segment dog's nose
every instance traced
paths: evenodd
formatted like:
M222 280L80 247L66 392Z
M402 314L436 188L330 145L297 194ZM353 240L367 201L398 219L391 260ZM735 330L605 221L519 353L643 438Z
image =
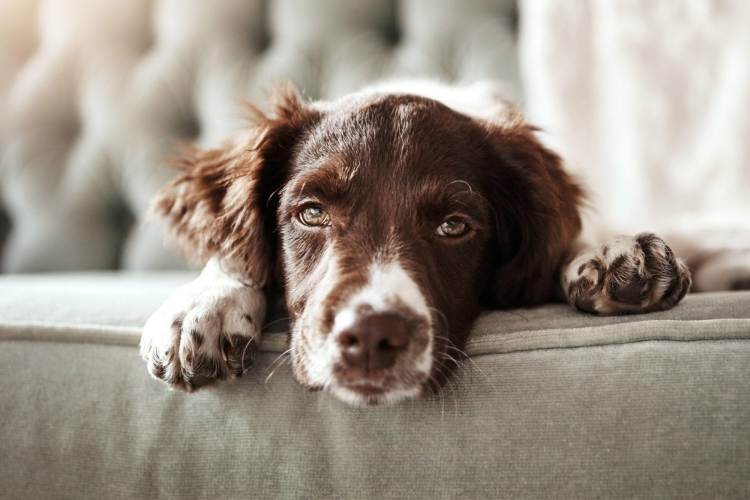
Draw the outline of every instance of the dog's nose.
M388 368L393 365L399 353L408 346L411 329L408 321L399 315L392 313L379 313L364 316L360 318L350 327L340 332L338 337L343 359L346 365L353 368L360 368L366 371Z

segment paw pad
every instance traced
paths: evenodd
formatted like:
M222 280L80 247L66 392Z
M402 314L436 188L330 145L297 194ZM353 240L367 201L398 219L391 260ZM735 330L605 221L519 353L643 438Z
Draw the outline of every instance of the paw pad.
M632 238L620 238L601 247L599 251L586 253L576 259L570 264L578 267L576 277L567 281L568 299L573 306L584 311L602 314L635 313L667 309L672 307L684 297L690 287L691 279L689 270L680 260L676 259L671 249L662 239L650 233L644 233Z

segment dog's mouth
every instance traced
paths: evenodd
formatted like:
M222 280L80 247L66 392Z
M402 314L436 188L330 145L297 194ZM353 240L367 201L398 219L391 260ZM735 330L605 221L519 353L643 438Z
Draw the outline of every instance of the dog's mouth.
M417 398L422 392L420 383L412 387L394 388L364 381L357 383L336 383L331 385L329 389L332 394L339 399L355 406L375 406L395 404L404 400Z
M365 382L357 383L341 384L342 388L362 397L369 404L374 404L385 396L390 390L390 389L381 385Z
M357 406L369 406L393 404L406 399L412 399L420 396L423 392L423 388L428 378L426 374L408 371L396 367L392 369L379 371L374 373L364 373L359 370L351 370L339 365L334 368L333 382L329 387L331 393L335 396L344 401Z
M324 390L343 402L356 406L390 405L409 399L419 398L429 392L431 367L433 363L429 363L430 367L422 367L415 359L404 359L394 366L377 370L366 370L348 365L339 359L326 366L315 363L315 355L311 356L302 349L297 354L301 354L299 361L293 363L298 369L295 373L299 381L312 390ZM319 377L310 377L311 373L324 374ZM432 353L427 353L419 358L427 356L431 357Z
M361 382L359 383L355 383L343 384L343 387L353 391L364 395L379 394L385 392L389 389L381 385L365 382Z

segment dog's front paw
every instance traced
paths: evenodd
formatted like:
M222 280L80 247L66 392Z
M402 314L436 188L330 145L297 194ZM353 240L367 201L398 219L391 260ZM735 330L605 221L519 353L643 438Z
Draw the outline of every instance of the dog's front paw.
M582 252L568 265L563 276L563 285L571 305L583 311L601 314L635 313L669 309L675 305L685 296L691 285L691 274L688 268L681 260L676 258L670 248L662 239L651 233L642 233L636 236L616 238L597 249Z
M265 312L265 298L262 291L228 279L210 279L203 276L177 290L146 322L141 339L141 355L147 362L149 374L165 382L172 388L189 391L216 380L231 379L241 375L251 364L259 339L259 334Z

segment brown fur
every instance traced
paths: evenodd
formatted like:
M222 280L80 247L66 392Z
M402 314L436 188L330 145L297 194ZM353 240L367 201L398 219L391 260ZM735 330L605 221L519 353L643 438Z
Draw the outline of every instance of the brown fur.
M482 306L503 307L535 304L554 297L557 271L580 229L578 210L583 194L579 185L563 170L560 158L537 142L533 128L517 119L503 125L491 124L463 115L431 99L407 95L388 95L359 106L323 111L307 106L291 88L280 94L273 113L268 116L253 108L252 142L216 150L187 150L178 163L184 172L161 192L155 204L156 212L166 217L186 251L200 259L215 254L230 260L255 284L268 287L275 275L284 291L292 322L303 318L311 296L326 270L319 262L325 248L335 248L339 266L336 285L321 304L319 323L293 329L301 338L293 339L293 363L298 379L310 386L302 358L312 344L311 331L326 335L331 329L336 310L364 283L367 267L377 253L395 256L417 284L434 314L434 368L425 388L442 383L449 369L450 349L462 348L472 323ZM311 230L295 222L301 208L310 199L324 206L334 222L324 230ZM471 230L465 237L435 238L434 230L452 212L468 219ZM414 360L406 357L381 378L403 384L414 378L409 366ZM339 366L335 369L343 381L354 374Z
M579 210L584 195L581 187L563 168L560 157L539 143L534 136L535 127L521 123L509 128L502 127L491 130L491 136L500 165L491 173L494 177L492 198L506 234L512 234L511 246L506 245L501 254L507 258L500 262L495 274L491 300L492 306L501 307L537 304L549 300L557 282L557 272L581 229Z
M153 204L153 212L166 218L173 234L187 255L196 260L204 260L215 254L232 261L242 268L247 279L260 286L268 284L274 269L273 206L267 202L273 193L272 187L281 183L286 176L289 151L293 144L318 115L303 106L299 95L293 87L286 87L277 94L273 113L268 116L252 105L248 105L251 121L251 142L227 145L220 149L202 150L192 147L187 149L172 162L183 172L160 191Z

